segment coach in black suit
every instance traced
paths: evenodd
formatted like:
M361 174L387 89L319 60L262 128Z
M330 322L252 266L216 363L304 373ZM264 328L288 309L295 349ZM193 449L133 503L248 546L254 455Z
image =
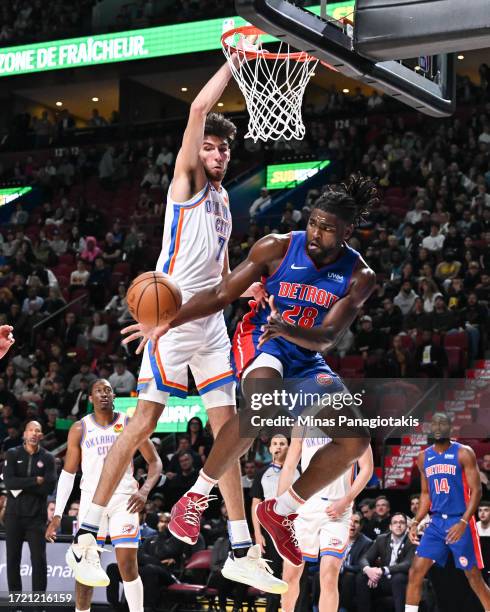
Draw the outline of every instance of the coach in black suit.
M356 578L356 597L359 612L371 612L373 599L389 595L393 597L395 612L404 612L405 602L405 593L408 580L408 574L415 551L415 546L408 540L407 517L402 513L396 513L391 517L390 532L377 537L375 541L360 560L361 571Z
M361 571L360 561L372 544L372 540L370 539L361 532L362 516L361 512L353 512L349 532L349 541L343 563L342 564L339 576L339 612L353 612L355 609L355 587L356 577Z

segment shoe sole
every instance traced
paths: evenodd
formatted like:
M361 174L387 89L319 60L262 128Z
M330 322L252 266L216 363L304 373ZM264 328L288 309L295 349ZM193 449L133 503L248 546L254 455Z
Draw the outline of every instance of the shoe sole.
M279 549L273 537L268 530L265 524L261 520L258 511L258 505L255 508L255 513L258 520L262 527L266 530L269 535L272 542L277 552L283 560L287 561L295 567L300 567L304 564L302 559L299 563L293 561L287 556L284 555Z
M255 583L249 578L240 574L236 575L232 572L228 572L224 567L221 571L222 576L229 580L240 583L250 586L267 593L274 594L282 595L288 591L288 587L287 583L284 583L284 586L279 585L275 588L273 587L269 587L259 586Z
M176 532L169 526L168 527L169 532L174 536L174 537L183 542L190 545L195 545L198 540L198 537L194 540L188 536L182 535L181 535Z
M67 564L72 571L74 575L76 582L77 582L85 586L92 587L107 587L110 583L110 578L103 581L88 581L84 579L77 576L77 565L73 560L68 554L64 557Z

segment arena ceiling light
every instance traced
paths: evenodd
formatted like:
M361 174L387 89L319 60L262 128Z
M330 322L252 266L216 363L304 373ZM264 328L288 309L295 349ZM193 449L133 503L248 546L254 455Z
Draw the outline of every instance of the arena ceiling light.
M55 105L59 107L60 107L64 104L60 101L56 101Z
M181 91L183 92L187 92L188 90L188 88L186 87L181 87Z
M97 97L92 97L92 102L99 102L99 98Z
M464 55L463 54L459 54L457 57L458 60L462 60L464 59Z

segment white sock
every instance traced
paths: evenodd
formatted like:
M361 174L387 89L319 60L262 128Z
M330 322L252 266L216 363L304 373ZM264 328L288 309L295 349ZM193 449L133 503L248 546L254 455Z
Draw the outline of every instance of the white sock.
M194 485L190 488L189 492L197 493L208 496L213 488L217 483L218 481L211 478L204 473L203 469L201 469L197 480Z
M90 608L86 610L81 610L77 608L75 608L75 612L90 612Z
M140 575L138 578L130 582L123 581L123 586L125 595L129 610L129 612L143 612L144 608L144 592L143 585Z
M231 545L232 549L247 548L252 546L252 541L249 530L248 525L246 520L235 520L233 521L228 521L228 532Z
M88 510L81 523L80 528L97 533L101 523L102 515L106 507L91 503Z
M305 503L305 500L295 493L291 486L290 488L278 497L274 508L277 514L281 515L286 516L292 513L295 513L300 506Z
M405 612L418 612L419 608L419 606L417 605L410 605L406 604L405 607Z

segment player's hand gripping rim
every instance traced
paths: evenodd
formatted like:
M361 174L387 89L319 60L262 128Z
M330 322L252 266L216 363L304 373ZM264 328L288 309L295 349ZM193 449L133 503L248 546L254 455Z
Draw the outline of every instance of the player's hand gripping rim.
M126 336L121 343L125 345L135 340L140 340L139 344L136 350L136 354L141 354L145 347L148 341L151 341L151 351L154 356L158 343L158 339L168 332L171 326L168 323L161 326L153 327L141 323L137 323L126 327L121 330L121 334Z
M285 336L288 324L284 322L281 315L275 305L274 300L274 296L270 296L268 300L271 312L267 319L267 324L263 326L262 330L264 333L260 336L258 344L259 349L268 341L273 338L280 336Z

